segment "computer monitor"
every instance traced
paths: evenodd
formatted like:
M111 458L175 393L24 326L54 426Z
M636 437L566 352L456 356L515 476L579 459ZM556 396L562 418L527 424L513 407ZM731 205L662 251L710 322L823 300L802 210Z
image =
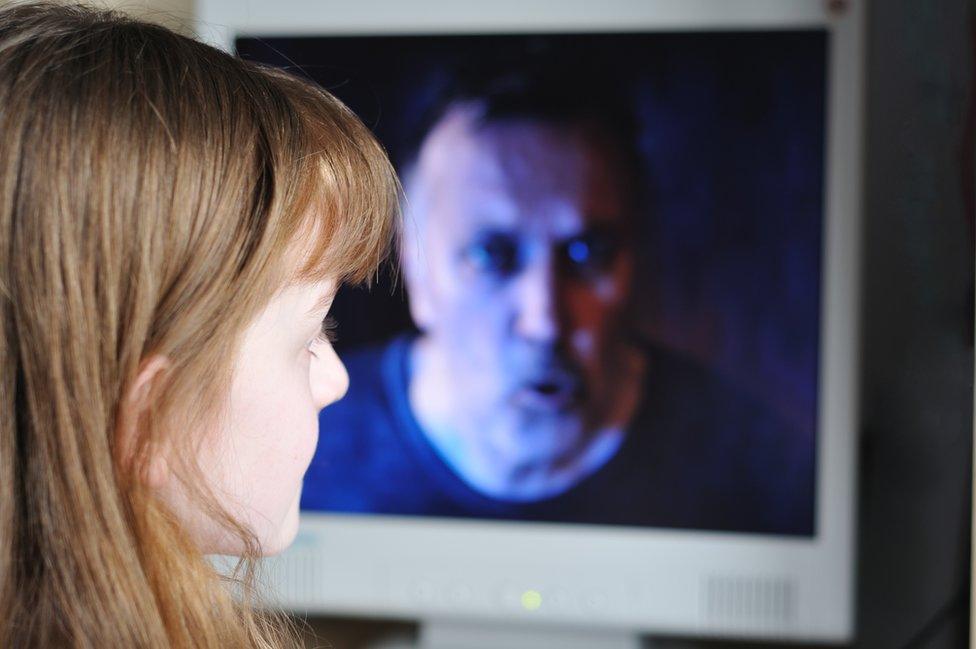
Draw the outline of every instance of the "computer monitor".
M387 272L372 292L345 290L335 302L339 350L353 381L346 399L321 413L321 441L303 490L301 529L292 548L271 562L274 592L284 606L294 611L421 619L429 646L543 646L633 646L638 633L841 641L853 635L855 456L863 3L771 0L571 3L554 1L476 3L369 1L351 3L284 0L274 3L204 0L198 4L201 35L252 60L290 68L320 83L356 111L389 151L405 185L403 247L397 272Z

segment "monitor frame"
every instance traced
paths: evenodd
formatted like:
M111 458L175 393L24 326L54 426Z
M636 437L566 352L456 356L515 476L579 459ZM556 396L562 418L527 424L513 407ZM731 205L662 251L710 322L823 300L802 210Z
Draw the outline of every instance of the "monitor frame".
M264 3L251 0L197 0L198 36L230 52L238 36L288 36L695 31L823 29L828 33L825 163L825 229L823 239L821 333L817 445L816 535L810 539L718 532L384 516L369 517L305 512L294 546L269 564L277 600L288 609L310 613L459 620L481 623L587 626L632 632L844 642L854 634L857 435L863 88L865 2L813 0L672 0L638 1L496 0L491 3L460 3L449 0L360 0L356 2L293 0ZM542 607L526 607L523 595L530 590L542 594Z

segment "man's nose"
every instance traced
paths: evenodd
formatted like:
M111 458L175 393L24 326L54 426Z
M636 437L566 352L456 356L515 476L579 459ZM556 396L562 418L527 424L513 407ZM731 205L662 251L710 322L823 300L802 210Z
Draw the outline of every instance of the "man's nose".
M556 342L559 336L558 290L557 279L551 259L547 256L536 260L524 267L514 286L517 312L515 318L514 327L516 334L526 341L549 344Z

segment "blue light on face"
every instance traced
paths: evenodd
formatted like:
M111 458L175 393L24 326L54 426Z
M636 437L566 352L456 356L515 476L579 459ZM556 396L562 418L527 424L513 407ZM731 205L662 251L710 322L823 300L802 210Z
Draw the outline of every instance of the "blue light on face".
M581 240L576 240L569 243L567 247L566 252L570 259L575 263L579 265L585 265L590 261L591 253L591 249L588 242Z

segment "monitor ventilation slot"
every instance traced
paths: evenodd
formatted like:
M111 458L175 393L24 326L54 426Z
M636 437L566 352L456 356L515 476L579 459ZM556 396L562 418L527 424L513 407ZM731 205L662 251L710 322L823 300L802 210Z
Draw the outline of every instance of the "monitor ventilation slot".
M779 577L733 576L713 576L706 578L702 592L702 611L705 622L709 627L763 629L772 631L789 628L794 624L797 605L797 589L794 581Z

